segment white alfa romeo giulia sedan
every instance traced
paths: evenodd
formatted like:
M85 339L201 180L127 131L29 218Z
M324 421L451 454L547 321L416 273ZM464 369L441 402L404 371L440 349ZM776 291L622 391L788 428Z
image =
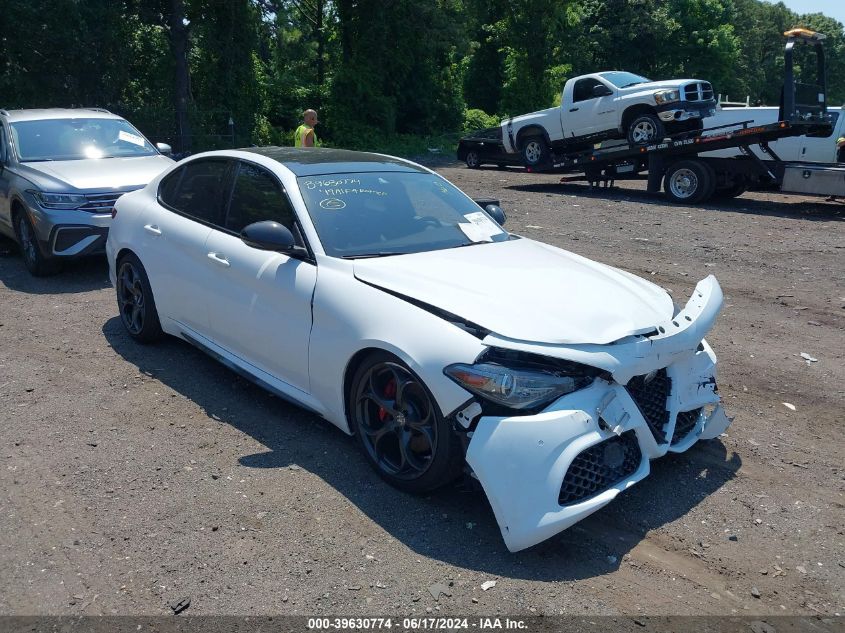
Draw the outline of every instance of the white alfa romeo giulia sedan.
M545 540L593 512L648 475L650 460L721 434L729 424L715 386L716 357L704 339L722 304L722 291L713 276L699 282L685 306L677 306L663 289L631 274L503 230L504 214L496 205L483 208L438 174L411 162L382 155L323 149L260 148L199 154L176 164L143 189L120 197L106 246L122 324L136 341L151 342L166 333L184 339L270 391L320 415L357 438L370 464L391 484L412 492L432 491L466 472L479 481L488 497L508 548L514 552Z

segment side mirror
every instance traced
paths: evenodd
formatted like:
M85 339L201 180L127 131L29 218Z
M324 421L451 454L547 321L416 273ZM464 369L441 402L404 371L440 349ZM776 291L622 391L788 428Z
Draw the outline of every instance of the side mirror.
M481 197L483 198L472 198L473 202L475 202L480 208L485 209L489 205L494 205L498 206L501 202L497 199L489 198Z
M240 236L243 242L249 246L261 250L276 251L290 254L296 249L294 237L288 228L274 221L259 221L246 226L241 232Z
M158 151L162 154L166 156L172 156L172 147L168 144L159 142L155 144Z
M613 94L612 90L603 84L599 84L594 86L592 92L594 97L609 96Z
M506 214L501 207L496 204L489 204L485 206L485 210L500 226L504 226L506 222L507 218Z

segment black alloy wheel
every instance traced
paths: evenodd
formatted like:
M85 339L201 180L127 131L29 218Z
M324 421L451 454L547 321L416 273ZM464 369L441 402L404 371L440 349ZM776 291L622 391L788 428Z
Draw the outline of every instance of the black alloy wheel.
M425 492L446 484L459 473L462 456L454 434L442 416L431 395L420 379L400 360L386 353L378 353L370 356L357 370L352 386L349 410L352 417L352 425L370 463L381 476L394 486L412 492Z
M128 333L135 339L141 342L151 342L161 337L162 333L152 293L146 273L140 261L133 255L127 255L120 260L117 267L117 277L116 290L118 306L121 320Z

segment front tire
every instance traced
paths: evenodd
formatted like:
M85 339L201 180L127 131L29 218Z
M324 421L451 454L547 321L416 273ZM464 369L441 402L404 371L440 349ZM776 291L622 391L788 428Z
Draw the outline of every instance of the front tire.
M34 228L26 213L21 211L16 217L14 226L24 263L27 269L33 276L40 277L54 275L61 269L60 263L55 259L44 256L40 248Z
M627 130L627 139L629 144L633 146L644 145L657 142L664 138L666 130L664 125L655 114L647 113L638 116L631 121Z
M521 152L524 165L532 167L543 164L549 160L549 150L544 138L540 136L533 136L525 138L522 142Z
M121 321L130 336L138 342L146 344L161 339L163 335L151 287L145 269L136 255L130 253L122 257L117 264L117 277L116 288L117 300Z
M467 154L465 160L467 167L471 169L475 169L479 168L481 164L479 155L476 151L470 150Z
M413 493L424 493L446 485L459 475L463 458L458 439L443 416L432 395L422 381L398 358L385 352L377 352L365 359L356 371L352 381L347 407L350 425L370 464L382 478L395 487Z

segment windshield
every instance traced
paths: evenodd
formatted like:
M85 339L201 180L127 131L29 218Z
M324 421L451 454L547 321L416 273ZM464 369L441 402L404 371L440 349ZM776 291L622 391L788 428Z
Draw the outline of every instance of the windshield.
M11 124L11 132L21 162L74 160L100 158L147 156L156 154L157 150L133 127L127 121L120 119L92 118L69 118L67 119L51 119L15 122Z
M507 240L510 236L469 198L446 180L436 175L418 172L367 172L298 177L298 183L307 208L325 251L330 256L348 258L385 256L430 251Z
M614 71L612 72L608 72L600 73L601 76L612 83L619 88L623 88L643 83L648 83L652 80L629 72L621 71Z

